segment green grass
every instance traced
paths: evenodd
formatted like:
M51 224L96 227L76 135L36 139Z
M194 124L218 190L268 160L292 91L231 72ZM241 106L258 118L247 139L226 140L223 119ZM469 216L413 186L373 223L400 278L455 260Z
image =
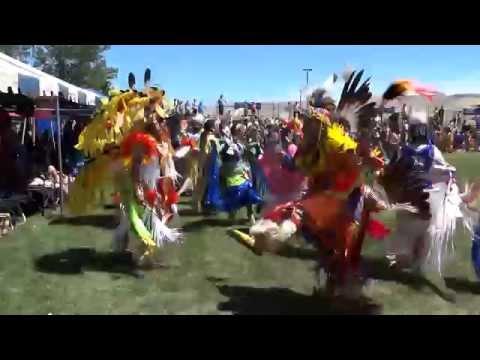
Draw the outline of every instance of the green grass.
M389 270L383 258L383 243L369 241L364 252L366 268L373 279L364 289L365 299L353 303L333 302L322 295L312 296L315 281L313 275L314 253L308 249L292 252L287 256L266 255L258 257L228 236L226 216L222 215L205 219L191 215L187 209L176 225L183 226L187 236L183 245L169 247L161 251L160 257L169 267L145 272L145 277L140 279L110 268L88 267L80 274L61 274L58 269L61 264L56 264L56 272L41 271L35 267L35 260L46 255L53 255L72 248L92 248L101 253L110 249L114 219L108 210L91 216L72 220L68 223L55 221L53 217L32 216L26 225L19 226L14 233L0 239L0 314L255 314L374 313L397 314L479 314L480 305L480 283L476 280L470 262L470 239L462 229L458 230L456 241L456 258L449 266L445 275L447 287L456 293L455 302L448 301L432 282L410 275ZM479 176L480 154L456 154L446 157L457 166L460 178Z

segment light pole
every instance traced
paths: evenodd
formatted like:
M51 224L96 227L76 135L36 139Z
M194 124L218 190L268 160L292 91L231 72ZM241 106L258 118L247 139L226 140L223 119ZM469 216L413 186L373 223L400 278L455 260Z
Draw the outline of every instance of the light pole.
M306 84L308 87L309 79L309 72L313 71L311 70L313 69L303 69L304 72L306 72Z
M305 68L301 70L306 73L306 88L308 88L309 78L309 72L310 72L313 70L309 68ZM300 106L302 105L301 102L301 98L300 101Z

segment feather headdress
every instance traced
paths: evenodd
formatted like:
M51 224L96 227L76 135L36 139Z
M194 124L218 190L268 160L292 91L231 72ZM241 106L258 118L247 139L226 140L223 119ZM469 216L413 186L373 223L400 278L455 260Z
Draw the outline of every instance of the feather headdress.
M370 89L370 78L366 79L360 86L360 81L364 71L362 70L357 74L354 70L350 75L343 88L335 116L339 119L348 122L351 132L356 133L360 128L369 129L373 126L373 119L376 113L375 106L376 106L375 102L369 102L372 96Z
M119 145L127 134L135 128L140 128L137 124L145 122L145 108L153 103L155 104L155 112L162 118L167 118L167 113L163 106L165 91L150 86L151 71L147 69L144 76L145 87L144 92L140 92L135 89L136 81L133 73L129 73L128 78L129 89L124 91L112 90L109 93L109 99L102 102L101 106L90 123L80 134L78 143L76 149L83 152L86 156L95 157L101 154L106 146L110 144Z

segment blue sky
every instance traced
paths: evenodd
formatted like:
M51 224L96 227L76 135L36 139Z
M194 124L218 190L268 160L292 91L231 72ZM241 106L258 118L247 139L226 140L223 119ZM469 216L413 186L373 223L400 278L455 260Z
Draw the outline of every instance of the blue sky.
M229 101L278 101L297 100L299 96L299 88L305 86L306 78L301 68L312 68L310 75L310 86L320 85L333 72L339 73L347 67L355 69L365 69L367 76L371 76L372 89L375 94L381 93L391 81L398 79L414 79L448 94L461 93L480 93L480 46L407 46L403 45L383 46L355 46L351 45L333 46L292 46L200 45L121 45L111 47L107 54L107 63L119 69L118 78L114 83L117 87L126 88L128 72L133 72L137 79L137 88L143 87L143 72L148 66L152 71L152 82L164 88L170 98L191 99L195 98L211 105L222 92Z

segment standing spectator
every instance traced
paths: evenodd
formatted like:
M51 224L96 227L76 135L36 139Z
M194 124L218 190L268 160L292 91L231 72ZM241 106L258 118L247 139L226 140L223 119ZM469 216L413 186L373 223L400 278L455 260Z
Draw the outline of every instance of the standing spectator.
M191 108L189 100L186 100L185 105L185 115L189 116L191 113Z
M251 109L252 115L254 115L255 117L256 113L256 103L254 102L253 101L251 105Z
M400 135L395 131L395 127L393 126L386 126L383 131L381 137L381 142L384 149L388 158L391 159L398 150L400 145Z
M197 110L197 101L194 97L192 105L192 111Z
M204 108L203 103L201 100L198 105L198 113L203 115L204 113Z
M449 127L445 127L443 131L441 145L440 151L445 152L452 153L453 151L453 134L450 128Z
M182 101L178 99L177 102L177 112L181 114L185 113L184 112L183 109L184 111L183 107L183 103Z
M475 130L477 143L476 144L476 151L480 151L480 116L476 116L475 119L475 125L476 129Z
M444 116L445 112L443 106L441 106L438 112L438 114L439 120L441 125L443 126L444 122Z
M218 103L218 112L219 116L223 116L224 112L224 108L226 103L224 98L223 94L219 96Z
M463 145L464 147L465 137L463 133L464 132L459 132L456 128L454 131L454 150L457 150L462 149Z
M295 118L298 114L299 116L300 110L300 104L297 102L295 102L294 107L294 116Z

